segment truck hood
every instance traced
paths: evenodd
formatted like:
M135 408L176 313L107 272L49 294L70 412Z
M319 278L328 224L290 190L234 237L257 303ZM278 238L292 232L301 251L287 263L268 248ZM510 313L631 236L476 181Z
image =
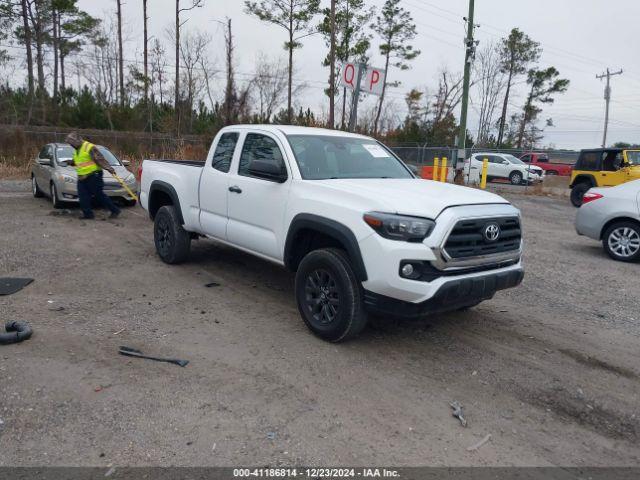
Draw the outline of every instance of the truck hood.
M419 179L333 179L317 181L327 188L357 196L369 201L374 200L373 205L380 205L376 209L382 208L384 212L423 217L434 219L445 209L453 206L491 204L510 204L507 200L497 195L482 190L464 187L456 185Z

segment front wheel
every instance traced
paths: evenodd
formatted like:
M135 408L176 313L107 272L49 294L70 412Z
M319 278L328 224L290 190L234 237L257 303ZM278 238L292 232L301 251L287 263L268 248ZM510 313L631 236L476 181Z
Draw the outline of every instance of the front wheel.
M324 340L336 343L346 341L355 337L367 326L367 314L364 308L361 288L345 252L339 249L328 248L313 251L305 256L298 268L295 280L295 291L298 308L305 323L314 334Z
M579 183L572 188L571 193L571 203L578 209L582 204L584 195L591 187L591 185L586 183Z
M523 176L522 173L518 172L512 172L510 175L510 180L511 184L516 185L521 185L523 180Z
M50 185L50 194L53 208L58 209L62 208L63 206L62 202L59 200L57 190L55 183L52 182Z
M34 175L33 174L31 178L32 184L32 193L35 198L39 198L43 197L43 193L38 186L37 183L36 179Z
M632 262L640 259L640 225L632 222L617 222L608 227L603 236L603 245L605 250L613 260L627 262Z
M184 230L181 223L177 212L175 206L162 206L155 215L154 226L154 241L157 253L164 262L170 264L176 264L184 262L188 257L190 250L191 238L188 232Z

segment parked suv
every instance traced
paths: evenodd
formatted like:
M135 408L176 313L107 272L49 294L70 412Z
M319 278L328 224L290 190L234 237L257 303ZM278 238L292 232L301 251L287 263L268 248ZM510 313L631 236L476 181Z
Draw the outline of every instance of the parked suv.
M471 170L476 170L481 171L484 159L488 159L487 180L502 179L508 180L514 185L519 185L523 183L535 183L543 181L545 176L543 168L529 165L514 156L509 154L487 153L475 153L465 163L465 174L471 174Z
M628 150L616 148L600 149L582 150L572 173L570 185L571 191L571 203L578 208L582 203L584 194L593 187L607 187L616 186L633 180L640 179L640 150Z
M61 208L65 202L78 203L77 182L77 175L75 169L72 165L74 150L68 143L52 143L44 146L33 163L31 175L32 191L34 197L48 196L51 200L54 208ZM128 161L120 161L113 153L103 146L95 146L115 170L117 175L124 180L132 191L137 190L137 183L134 175L127 170ZM131 198L126 190L109 173L104 171L104 192L109 196L118 200L127 205L135 205L136 200Z
M193 238L208 237L295 271L295 296L300 314L311 331L325 340L336 342L355 337L367 324L367 313L415 317L468 308L492 297L499 290L517 286L523 278L520 212L502 197L485 191L419 179L385 146L369 137L331 130L286 126L247 125L223 128L214 140L205 162L145 160L142 167L140 202L154 221L154 241L159 258L172 265L187 260Z

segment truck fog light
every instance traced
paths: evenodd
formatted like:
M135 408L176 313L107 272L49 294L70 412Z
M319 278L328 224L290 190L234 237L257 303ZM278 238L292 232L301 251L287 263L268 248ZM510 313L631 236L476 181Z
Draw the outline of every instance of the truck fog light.
M414 273L414 266L411 264L406 264L402 267L401 272L403 276L408 278L412 276Z

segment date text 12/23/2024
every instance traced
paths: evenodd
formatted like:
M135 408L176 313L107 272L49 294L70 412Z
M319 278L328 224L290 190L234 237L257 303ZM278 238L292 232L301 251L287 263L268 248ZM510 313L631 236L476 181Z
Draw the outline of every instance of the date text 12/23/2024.
M233 470L233 478L252 478L256 477L271 478L397 478L401 476L398 471L393 469L379 468L237 468Z

